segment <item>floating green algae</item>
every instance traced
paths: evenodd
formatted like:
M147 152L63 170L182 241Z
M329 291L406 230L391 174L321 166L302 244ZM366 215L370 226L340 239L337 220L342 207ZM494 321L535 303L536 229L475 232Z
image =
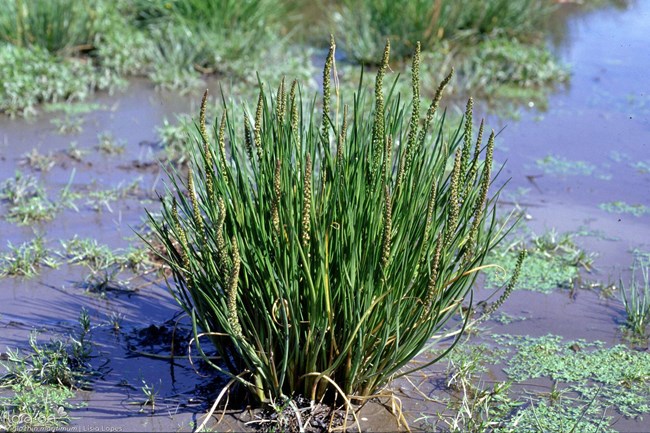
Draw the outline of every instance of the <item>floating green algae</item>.
M622 201L612 201L614 202L602 203L599 206L600 209L610 213L621 214L628 214L639 217L644 215L650 213L650 209L646 206L641 204L637 204L631 205L626 203Z
M515 289L523 289L548 293L558 288L573 288L573 283L579 276L580 266L589 269L593 260L593 255L582 250L574 241L575 233L558 234L553 229L541 235L520 236L504 248L488 255L488 262L497 266L485 269L486 281L484 285L488 288L496 288L506 283L514 269L520 249L525 248L529 251Z
M552 335L533 337L504 334L494 336L478 344L460 344L449 353L448 386L462 393L445 400L447 408L470 407L481 411L480 416L460 417L453 412L437 413L437 419L448 425L452 422L462 421L454 431L465 431L478 420L482 426L490 426L489 431L504 433L519 432L615 432L615 422L621 416L640 419L650 412L650 353L636 351L622 345L607 347L600 341L564 340L562 336ZM508 378L504 381L484 381L484 377L493 377L489 367L502 366ZM552 380L553 386L539 386L539 379ZM477 395L481 404L475 407ZM462 387L452 385L460 381ZM428 415L421 419L435 419Z
M556 175L583 175L588 176L594 174L596 170L596 166L585 161L571 161L561 156L549 155L536 161L537 167L543 170L545 174Z
M634 351L621 344L607 349L601 341L589 342L584 340L566 341L560 336L550 335L535 338L526 336L498 335L493 338L500 346L512 348L513 355L507 363L505 370L511 380L521 382L536 378L547 377L566 386L564 390L578 394L577 400L585 404L593 400L586 412L592 415L603 414L608 407L614 408L624 416L635 417L650 412L650 353Z

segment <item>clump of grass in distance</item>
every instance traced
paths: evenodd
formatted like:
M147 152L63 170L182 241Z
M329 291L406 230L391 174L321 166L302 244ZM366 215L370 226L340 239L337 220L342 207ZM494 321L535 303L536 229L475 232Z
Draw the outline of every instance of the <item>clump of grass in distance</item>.
M343 48L347 55L361 63L376 63L380 57L385 38L390 38L393 45L393 53L396 58L409 57L414 49L414 42L419 40L426 49L433 49L443 40L463 41L470 44L480 40L498 37L515 38L525 41L539 39L541 25L550 15L552 8L549 3L539 0L475 0L460 2L452 0L399 0L395 1L381 0L344 0L335 16L333 23L337 33L341 35Z
M94 23L95 15L92 10L92 5L86 0L7 0L0 12L0 40L17 46L26 47L37 46L45 49L52 53L77 49L82 49L93 42L95 28Z
M241 73L238 67L232 67L244 58L248 63L254 62L281 43L280 35L288 24L291 11L291 3L277 0L255 0L249 1L215 0L207 2L202 0L174 0L164 3L147 0L138 0L133 3L136 21L155 43L154 52L153 71L150 76L157 84L176 89L188 88L197 83L200 73L227 72Z
M647 265L639 264L639 266L633 268L632 279L630 286L626 288L621 280L621 295L623 303L625 307L626 317L625 325L632 333L635 337L643 337L647 336L646 330L650 322L650 286L649 271L650 267ZM636 273L639 268L643 281L638 281Z
M215 123L216 141L208 137L205 116L207 94L203 101L196 138L197 147L187 174L172 171L160 218L149 215L155 238L163 247L155 249L173 273L172 294L194 320L197 342L208 336L222 356L224 364L212 366L233 378L263 402L281 402L295 394L333 399L335 383L345 395L370 396L394 378L438 361L412 367L407 365L428 343L431 336L442 329L468 295L486 255L503 236L495 228L495 198L489 196L495 133L483 141L483 127L475 134L471 100L463 122L451 136L441 134L445 116L437 113L441 93L450 76L440 86L436 97L425 113L419 99L419 48L415 53L412 70L412 102L405 106L399 96L384 91L383 81L389 68L390 45L386 46L375 82L374 109L363 111L365 93L355 95L352 107L341 106L337 87L331 86L335 46L332 40L324 71L322 111L303 110L299 84L282 80L274 98L261 89L255 110L225 108Z
M458 66L466 80L464 84L465 90L474 90L490 98L499 98L511 100L519 100L523 102L538 101L538 106L545 98L540 97L540 90L569 80L569 75L565 68L559 65L554 59L550 51L542 47L521 42L516 39L497 38L483 41L476 46L472 54L465 56ZM459 58L464 56L454 56Z

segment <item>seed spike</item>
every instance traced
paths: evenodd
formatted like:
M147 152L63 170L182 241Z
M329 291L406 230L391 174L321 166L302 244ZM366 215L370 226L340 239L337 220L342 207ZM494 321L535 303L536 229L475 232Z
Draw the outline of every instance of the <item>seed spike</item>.
M385 184L384 221L384 226L382 248L382 257L381 262L382 266L382 270L386 271L390 259L391 247L392 218L392 200L389 186Z
M278 128L282 127L286 110L286 105L285 82L285 77L283 76L277 91L276 100L276 115Z
M253 144L253 139L251 129L250 121L247 115L244 113L244 123L245 145L245 149L249 158L252 163L253 161L253 150L252 152Z
M331 74L335 59L335 50L336 46L334 37L331 33L330 38L330 45L323 72L323 109L322 130L322 134L326 135L329 130L326 125L326 117L330 117L331 91Z
M271 219L273 227L276 238L280 233L279 206L281 191L281 159L277 159L276 163L276 167L274 175L274 195L271 213Z
M450 81L454 73L453 67L450 72L442 81L436 91L433 99L427 111L425 119L424 124L418 136L418 141L420 146L422 146L428 129L431 123L439 105L444 89Z
M523 249L525 250L520 251L513 273L504 291L500 297L494 303L490 305L484 310L483 317L487 318L490 315L497 311L505 301L509 297L517 282L519 278L524 261L527 255L527 250Z
M338 134L336 157L336 165L341 177L343 176L342 166L343 162L344 154L344 145L347 132L347 125L348 105L344 105L343 110L343 117L342 124L339 135Z
M375 112L372 131L372 147L373 161L371 169L371 176L374 178L376 172L381 162L381 151L383 147L383 143L385 131L385 112L383 92L383 79L389 65L390 47L390 41L387 40L384 51L382 62L376 76L375 91Z
M303 186L304 196L302 219L302 243L303 247L307 247L310 241L311 205L311 188L312 166L311 156L307 153L304 180Z
M261 135L262 131L263 116L263 108L264 100L263 85L260 85L260 92L259 92L257 105L255 117L254 138L255 147L257 151L258 159L261 159L262 155L262 139Z
M231 268L226 250L226 243L224 233L224 228L226 216L226 209L224 200L221 196L218 201L218 215L216 229L216 236L217 256L219 267L221 272L226 272Z
M237 309L237 295L240 266L240 257L235 236L233 236L231 240L232 251L232 262L233 264L229 282L227 296L228 294L228 303L227 303L229 315L229 322L232 328L235 337L242 337L242 329L238 318Z
M389 183L392 173L392 139L390 136L386 136L385 141L384 155L384 159L382 165L382 171L381 175L384 182Z
M419 79L420 55L421 46L419 41L417 42L412 64L412 109L411 118L409 124L409 130L404 158L406 159L403 171L409 171L412 162L413 154L418 133L418 126L420 118L420 102Z
M462 150L462 162L461 175L465 178L468 173L468 166L470 154L473 138L472 139L473 116L473 100L470 96L466 105L465 120L463 136L464 142Z
M427 288L427 296L425 302L425 307L423 315L426 319L429 314L436 295L436 286L438 278L439 272L439 267L443 243L442 238L442 234L439 234L436 243L436 247L434 257L431 264L430 269L430 276Z
M452 172L450 188L450 193L449 212L447 220L447 225L445 239L445 244L450 245L457 227L460 213L460 198L459 193L461 169L461 161L462 157L461 153L461 149L457 149L453 170Z
M188 186L187 186L192 206L194 222L197 228L197 233L200 234L205 244L207 243L206 233L204 229L203 219L200 211L197 197L194 185L193 174L193 170L190 168L188 172Z
M208 98L208 89L206 89L204 93L201 101L199 123L199 128L202 139L204 145L207 145L208 141L209 141L207 133L206 122L207 100Z
M475 183L478 169L479 158L481 147L484 128L484 119L481 120L475 145L474 152L469 172L467 176L466 183L468 189L472 187Z
M298 105L296 99L296 92L298 81L294 79L291 86L290 91L291 115L291 131L295 136L298 141L299 139L298 132L299 120L299 116Z
M226 161L225 145L225 141L226 119L227 121L226 110L222 114L218 134L218 142L220 158L219 164L219 168L222 176L226 183L228 178L225 173Z

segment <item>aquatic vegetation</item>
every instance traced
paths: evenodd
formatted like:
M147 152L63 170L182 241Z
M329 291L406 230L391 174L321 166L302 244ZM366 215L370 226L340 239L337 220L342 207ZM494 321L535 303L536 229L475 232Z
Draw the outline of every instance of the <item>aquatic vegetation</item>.
M332 41L324 72L322 113L302 111L300 87L281 82L275 97L270 99L263 87L252 120L247 111L224 108L215 125L217 140L211 140L206 130L204 97L196 134L187 140L197 143L187 175L172 170L160 218L148 215L155 237L163 248L152 248L172 271L171 293L194 320L197 342L210 337L225 363L211 365L245 387L262 402L283 401L293 394L333 399L335 386L340 398L371 395L397 376L406 374L412 369L404 368L457 311L469 292L486 255L503 236L494 227L495 198L489 198L494 133L482 144L483 128L474 133L471 100L467 107L465 119L453 136L443 136L440 127L446 118L436 114L444 82L423 120L419 103L418 50L412 68L413 101L405 107L395 94L384 95L383 80L388 70L389 44L375 81L374 111L360 111L366 93L358 94L352 107L341 107L339 90L332 78L335 45Z
M502 312L501 312L493 317L492 316L492 320L496 322L501 324L506 325L517 322L523 321L528 319L528 317L520 316L513 316L509 314Z
M141 390L144 395L145 399L141 404L140 412L143 412L146 406L151 406L151 413L155 412L156 399L159 393L158 389L152 384L147 383L143 378L142 383Z
M68 147L65 151L65 154L72 159L77 162L81 162L84 158L89 152L88 150L79 148L76 142L71 142Z
M650 161L638 161L630 165L637 171L642 174L649 174L650 172Z
M50 250L46 248L42 237L37 237L28 242L25 242L18 246L14 246L8 242L9 251L0 255L0 277L13 276L19 276L29 278L38 275L40 266L47 266L53 268L57 267L58 263Z
M94 34L94 22L95 16L92 12L91 5L86 1L79 2L75 0L16 0L6 2L0 12L0 40L22 47L37 47L45 49L52 53L82 49L93 42Z
M185 164L189 161L191 143L188 142L187 138L195 129L194 123L190 116L186 115L176 115L176 123L173 124L165 119L162 125L155 129L160 139L163 149L164 159L178 166ZM212 128L210 128L207 133L212 134Z
M268 52L284 44L280 37L285 25L289 25L291 13L291 3L277 0L257 0L242 2L227 0L218 0L207 2L200 0L176 0L165 3L138 0L133 2L134 24L154 42L152 61L153 68L149 75L156 84L173 89L191 89L201 82L199 78L201 74L218 72L241 74L242 68L237 66L244 58L248 69Z
M487 40L477 45L473 54L466 57L466 61L460 64L459 69L467 79L465 83L466 88L481 90L491 97L508 96L508 100L518 99L527 102L531 100L540 100L536 95L535 90L539 91L541 87L568 81L569 75L565 68L557 64L549 50L529 44L525 44L513 39L496 38Z
M425 413L420 419L425 425L453 432L471 431L520 432L552 431L557 432L614 432L613 426L616 416L637 417L650 413L647 396L650 391L650 355L620 345L608 348L602 342L566 341L560 336L529 337L505 334L491 337L487 343L458 345L449 353L448 380L447 385L453 393L445 402L447 408L437 414ZM507 380L494 382L486 386L482 378L490 375L490 367L506 364ZM547 389L527 385L530 380L544 378L553 380L553 385ZM482 426L478 430L471 426Z
M343 0L333 20L333 25L337 34L341 35L343 49L348 56L361 63L376 63L381 54L386 38L390 38L393 43L394 56L399 59L409 57L413 51L413 41L420 41L425 50L433 49L441 40L460 41L468 45L474 42L499 36L514 37L529 41L539 37L541 24L549 15L552 9L549 4L538 0L523 0L511 1L499 0L459 2L444 0L432 1L420 0L415 1L401 0L396 2L383 0Z
M4 112L12 116L34 114L36 110L36 105L45 102L76 101L84 100L94 88L108 88L114 83L110 82L103 84L97 81L96 73L91 64L82 60L71 58L60 58L38 47L27 48L6 44L0 44L0 73L4 78L3 83L0 87L0 112Z
M56 202L48 198L44 185L31 175L25 175L20 171L16 171L14 177L7 179L0 184L0 200L8 202L8 211L5 215L5 220L22 225L30 225L35 223L51 221L63 207L75 207L73 202L78 196L70 190L74 172L72 172L69 183L59 191L59 197Z
M109 108L104 105L92 102L55 102L44 104L42 108L44 112L55 113L59 112L67 116L79 116L100 110L105 110Z
M642 204L629 204L622 201L612 201L614 202L600 203L599 208L606 212L618 214L627 214L639 217L650 213L650 208Z
M57 132L60 134L73 134L81 132L83 129L83 118L76 116L64 116L66 117L51 119L50 123L57 127Z
M602 414L607 407L613 407L624 416L633 417L650 412L647 396L650 391L650 354L632 350L621 344L607 349L602 342L589 342L582 340L565 342L560 336L550 336L535 338L523 336L504 335L494 337L495 341L504 347L513 349L514 355L508 362L508 366L505 370L511 380L519 382L539 377L548 377L563 384L565 390L578 393L584 406L597 396L585 415L592 417Z
M505 350L491 348L486 345L471 345L452 350L449 355L449 362L446 373L448 377L446 386L451 390L458 392L459 398L452 397L447 399L445 411L441 413L437 413L435 417L424 415L421 419L436 429L435 431L464 432L469 431L473 432L496 431L512 413L524 403L512 397L510 392L511 382L496 382L487 386L480 378L481 374L487 371L486 365L502 361Z
M647 335L646 330L650 322L650 285L649 272L650 266L639 263L639 267L634 267L632 275L632 279L628 288L625 287L623 281L621 281L621 295L626 314L626 327L632 332L634 336L643 337ZM640 269L643 281L637 281L636 271Z
M103 244L98 243L96 239L88 238L80 238L76 236L68 240L61 240L60 242L63 252L59 253L69 264L81 264L86 266L94 273L106 270L117 264L118 268L141 269L149 264L147 249L143 247L139 248L120 249L114 250Z
M505 242L501 245L506 247L493 250L489 258L503 269L493 268L485 270L486 278L486 287L493 288L499 287L506 282L507 277L515 268L519 252L523 248L527 249L528 253L526 264L522 269L516 288L545 292L549 292L558 288L573 288L575 280L579 277L580 268L590 271L595 254L586 252L577 245L574 240L575 234L571 233L559 234L552 230L541 235L532 234L529 238L519 235L509 243Z
M58 211L56 204L48 199L43 185L32 175L24 175L21 171L16 171L14 177L7 179L0 184L0 200L6 201L8 205L8 211L5 215L5 220L17 223L21 225L27 225L35 222L52 220Z
M110 204L115 201L129 197L136 196L141 192L140 188L141 178L139 177L127 185L122 182L113 188L107 189L100 189L89 191L86 196L85 204L93 210L100 213L104 207L112 214L113 210Z
M544 173L551 175L581 175L588 176L596 173L596 166L586 161L571 161L561 156L553 155L549 155L536 161L536 166L544 171Z
M50 153L51 154L44 155L39 152L37 148L33 148L30 152L26 153L22 156L23 159L21 163L28 166L32 169L37 171L46 172L53 168L56 163L54 156Z
M88 387L91 378L96 373L88 363L92 348L90 337L91 325L87 311L82 309L78 321L78 329L66 339L56 339L44 344L38 342L36 333L31 334L29 340L30 351L22 352L18 349L7 348L6 360L0 362L4 371L0 378L0 387L7 390L0 399L0 423L3 429L10 431L48 429L58 430L72 420L67 411L84 406L70 401L76 396L73 390Z
M97 138L99 142L97 149L101 152L108 155L116 155L124 153L125 147L125 143L120 140L116 140L113 136L111 132L107 131L103 131L98 134Z

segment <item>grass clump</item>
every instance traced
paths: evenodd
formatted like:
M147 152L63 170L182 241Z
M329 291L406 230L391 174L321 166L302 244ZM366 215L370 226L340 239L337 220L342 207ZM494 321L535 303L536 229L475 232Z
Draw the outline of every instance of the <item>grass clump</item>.
M549 16L552 10L548 3L540 0L498 0L457 2L452 0L438 0L434 1L422 0L409 1L365 0L360 1L342 0L340 10L335 17L334 24L338 34L342 35L343 50L352 58L362 63L376 63L381 56L384 40L389 37L393 46L393 53L396 58L410 57L414 49L414 41L420 40L425 48L432 48L443 40L463 41L469 43L496 37L517 38L530 41L540 37L540 27Z
M21 47L41 47L54 54L75 49L82 49L93 42L95 30L94 22L95 16L91 8L91 4L86 0L8 0L0 13L0 40Z
M154 42L152 61L149 75L153 82L163 87L180 90L197 87L202 74L218 73L241 77L252 64L259 65L268 60L269 55L276 56L276 60L287 56L282 38L294 24L291 19L293 9L292 2L276 0L250 0L246 1L220 0L207 1L201 0L174 0L167 2L137 0L132 3L133 24ZM278 61L278 68L283 69L282 62Z
M335 45L332 41L325 66L322 109L303 109L299 84L282 81L273 98L262 87L253 116L245 109L225 108L215 124L216 141L209 138L205 125L206 95L194 140L197 146L187 174L172 171L160 218L149 215L155 238L163 247L156 250L172 272L171 292L194 320L197 342L209 337L223 358L223 365L211 364L264 402L280 402L298 393L315 399L372 395L395 377L425 366L406 367L457 311L470 291L485 257L501 238L494 224L495 199L487 194L492 178L493 133L483 142L483 127L475 134L470 100L464 121L450 137L442 133L445 116L436 114L444 82L424 116L419 105L419 49L415 53L412 70L412 102L405 106L398 95L384 92L383 81L388 70L390 45L386 46L376 79L373 111L361 110L365 93L355 95L352 107L341 106L337 87L331 87Z
M621 296L625 307L626 317L625 327L631 331L634 336L641 338L647 336L647 328L650 323L650 292L649 265L640 264L640 270L643 282L638 281L636 275L637 267L633 267L632 279L629 287L627 289L621 280Z

